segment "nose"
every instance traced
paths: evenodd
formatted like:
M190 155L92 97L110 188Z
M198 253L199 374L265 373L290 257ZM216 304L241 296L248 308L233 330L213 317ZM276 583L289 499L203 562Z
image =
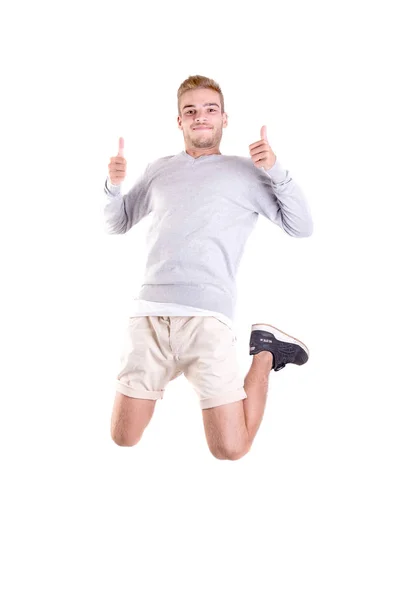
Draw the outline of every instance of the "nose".
M207 113L205 109L200 108L198 112L197 116L195 119L196 122L205 121L207 120Z

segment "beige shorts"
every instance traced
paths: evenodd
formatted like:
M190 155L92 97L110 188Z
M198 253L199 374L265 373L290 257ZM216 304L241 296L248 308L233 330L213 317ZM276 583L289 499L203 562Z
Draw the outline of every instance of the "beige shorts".
M193 387L199 397L201 408L206 409L237 401L247 397L244 388L244 379L239 375L240 369L236 354L236 336L228 326L213 316L166 317L160 316L129 317L124 347L121 357L121 368L117 378L117 391L131 397L153 400L162 399L167 384L183 373Z

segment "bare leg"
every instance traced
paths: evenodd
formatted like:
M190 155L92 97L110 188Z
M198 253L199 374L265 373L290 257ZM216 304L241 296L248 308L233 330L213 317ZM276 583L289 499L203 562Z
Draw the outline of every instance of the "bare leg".
M269 376L273 362L273 357L271 352L263 351L253 356L253 362L244 382L244 386L247 396L243 401L244 414L246 426L249 438L250 447L262 421L266 404Z
M111 436L114 442L120 446L133 446L139 442L145 429L149 423L154 411L156 400L140 399L127 396L117 391L116 393L111 420Z
M236 460L248 453L262 420L265 408L269 374L272 368L273 358L271 352L263 351L253 356L253 362L244 382L244 387L248 398L219 406L202 410L203 419L208 446L215 457L221 459Z

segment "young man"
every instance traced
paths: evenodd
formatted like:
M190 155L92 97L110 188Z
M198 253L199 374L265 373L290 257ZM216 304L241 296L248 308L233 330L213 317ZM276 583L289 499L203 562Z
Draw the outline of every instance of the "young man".
M245 244L261 213L294 238L312 235L313 225L306 199L287 171L279 163L267 140L265 125L261 130L261 139L249 146L250 158L222 155L219 149L223 131L228 123L222 91L215 81L201 76L193 76L184 81L178 91L178 127L183 132L185 150L178 154L161 158L149 164L130 191L122 196L120 187L127 171L121 137L118 156L110 159L109 174L104 187L106 233L123 234L148 214L153 213L148 236L149 251L144 282L129 319L127 341L117 382L117 389L111 422L111 436L119 446L132 446L139 441L153 414L156 401L162 399L167 383L183 373L193 386L199 396L207 442L213 455L220 459L238 459L249 451L264 414L270 370L278 371L288 363L302 365L308 360L308 349L303 343L267 324L253 324L250 340L251 367L245 379L240 376L236 353L233 322L236 299L235 277Z

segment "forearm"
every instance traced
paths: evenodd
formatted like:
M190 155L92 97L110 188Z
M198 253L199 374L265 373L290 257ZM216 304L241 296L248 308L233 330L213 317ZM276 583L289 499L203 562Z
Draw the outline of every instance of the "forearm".
M267 171L263 170L270 178L271 189L274 195L277 206L276 214L274 221L278 224L290 235L294 237L307 237L311 235L313 231L313 222L309 205L303 192L299 186L291 177L288 171L282 167L282 166L277 160L273 167Z
M126 232L127 215L126 215L124 199L121 192L121 185L113 185L110 181L108 176L104 185L104 195L105 193L103 208L105 232L109 234L121 234Z

